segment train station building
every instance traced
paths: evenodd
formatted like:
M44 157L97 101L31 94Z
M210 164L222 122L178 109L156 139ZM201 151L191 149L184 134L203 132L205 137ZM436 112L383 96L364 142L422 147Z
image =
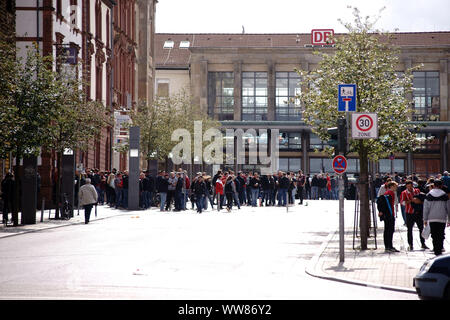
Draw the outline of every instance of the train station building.
M173 95L183 88L189 89L195 101L212 117L220 121L223 129L279 129L279 157L278 170L295 171L300 169L307 173L333 172L331 160L323 150L328 143L319 139L303 121L300 104L288 102L301 90L298 84L299 76L294 69L315 70L321 58L313 53L311 34L169 34L155 34L155 95ZM422 68L414 74L412 101L413 115L408 117L411 124L421 123L426 125L417 132L418 138L430 138L420 149L409 153L398 153L372 164L375 172L384 173L395 172L409 174L414 172L420 175L435 175L449 169L449 139L450 121L449 86L450 32L393 33L395 43L401 50L397 71L402 72L413 66L423 64ZM356 154L349 154L348 173L359 173L359 161ZM233 170L260 170L261 164L234 165ZM259 143L270 141L268 136L264 134L257 137ZM319 50L333 52L333 46L322 46Z

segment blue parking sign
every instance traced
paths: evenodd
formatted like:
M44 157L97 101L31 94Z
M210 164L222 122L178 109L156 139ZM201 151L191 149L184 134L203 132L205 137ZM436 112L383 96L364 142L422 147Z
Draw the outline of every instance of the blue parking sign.
M338 86L338 111L356 111L356 99L357 91L356 84L341 84L339 85Z

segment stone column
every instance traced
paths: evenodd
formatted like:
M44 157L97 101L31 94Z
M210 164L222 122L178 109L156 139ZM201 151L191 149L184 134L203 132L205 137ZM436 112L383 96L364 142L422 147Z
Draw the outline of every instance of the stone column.
M233 70L234 74L234 120L237 121L241 121L242 99L242 61L240 60L234 62Z
M275 69L275 64L271 61L267 61L268 89L268 106L267 121L271 121L275 120L275 92L276 88Z

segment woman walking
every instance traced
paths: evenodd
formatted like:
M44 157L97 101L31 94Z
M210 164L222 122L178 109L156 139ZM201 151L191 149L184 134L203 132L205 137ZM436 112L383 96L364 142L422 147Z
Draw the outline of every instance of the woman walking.
M79 193L80 205L84 206L85 214L85 224L88 224L89 222L91 211L93 207L97 202L98 200L98 196L97 192L95 188L91 183L91 179L90 178L86 178L85 183L80 189Z

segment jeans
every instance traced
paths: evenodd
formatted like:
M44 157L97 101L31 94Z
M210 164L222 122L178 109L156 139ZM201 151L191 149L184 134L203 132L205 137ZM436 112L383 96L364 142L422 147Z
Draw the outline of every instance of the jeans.
M128 208L128 189L123 189L123 206L124 208Z
M93 204L87 204L89 205L84 205L85 215L85 224L88 224L90 219L90 215L93 207Z
M240 209L240 201L237 193L233 193L233 197L235 202L239 209Z
M279 191L279 200L278 205L285 206L287 205L287 189L285 188L280 188Z
M164 211L164 209L166 202L167 196L167 192L160 192L160 210L163 211Z
M257 202L259 194L259 188L251 188L251 203L253 207L256 207L257 206Z
M421 235L423 228L423 214L421 213L414 213L412 214L406 214L407 228L407 235L408 243L412 248L413 244L413 227L416 223L419 230L420 240L422 245L426 244L425 243L425 240Z
M115 190L116 201L115 208L117 208L123 206L123 201L122 188L120 188L116 187Z
M319 196L319 187L316 186L312 186L311 189L311 199L314 200L318 200Z
M196 200L197 212L201 213L204 208L204 204L205 196L203 195L196 195Z
M402 216L402 217L405 225L407 222L406 215L405 206L401 205L400 204Z

